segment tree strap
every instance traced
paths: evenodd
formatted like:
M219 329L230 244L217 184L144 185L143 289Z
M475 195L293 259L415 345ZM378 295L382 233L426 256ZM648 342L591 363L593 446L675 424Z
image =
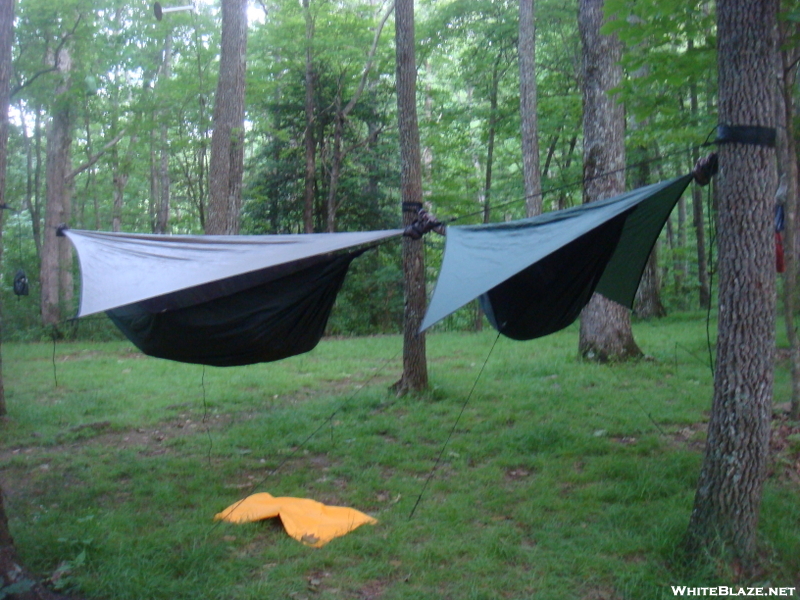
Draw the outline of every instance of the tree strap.
M423 208L423 204L420 202L409 201L411 202L404 201L401 205L402 207L402 212L410 212L417 213Z
M747 126L719 125L717 128L717 136L713 143L719 144L736 143L769 147L775 147L777 133L775 128L756 126Z
M417 218L404 231L403 236L411 238L413 240L419 240L426 233L433 231L441 235L445 235L445 225L439 221L431 214L420 208L417 214Z

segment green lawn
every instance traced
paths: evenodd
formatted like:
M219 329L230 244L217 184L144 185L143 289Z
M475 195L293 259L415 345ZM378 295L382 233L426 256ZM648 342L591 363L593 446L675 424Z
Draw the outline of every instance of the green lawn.
M424 397L395 398L386 391L400 373L400 336L324 340L314 352L277 363L230 369L205 368L145 358L126 343L58 343L4 345L4 369L8 413L0 447L0 477L13 533L27 565L62 589L101 599L468 599L513 598L606 600L672 598L671 585L734 585L732 574L686 571L677 550L689 519L712 392L704 318L696 314L635 325L635 337L649 358L635 363L601 366L578 361L576 329L525 344L500 338L468 403L464 405L496 336L495 332L429 335L428 354L432 391ZM777 444L761 515L762 574L749 585L793 586L800 580L799 433ZM244 525L214 524L213 514L255 491L310 498L365 511L380 520L316 550L289 538L275 521ZM785 363L776 370L776 403L788 401L789 385ZM410 514L463 407L462 415L412 519ZM775 422L792 433L792 424Z

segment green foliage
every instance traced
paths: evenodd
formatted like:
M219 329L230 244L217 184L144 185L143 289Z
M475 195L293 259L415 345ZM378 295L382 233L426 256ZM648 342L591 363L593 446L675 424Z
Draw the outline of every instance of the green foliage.
M380 592L383 598L496 598L499 591L510 597L555 599L604 597L632 599L671 598L670 585L731 585L726 573L684 571L677 553L689 517L713 383L705 357L704 316L687 314L655 323L635 323L635 336L650 359L611 367L584 363L575 357L575 328L529 344L499 339L473 392L472 388L496 334L432 334L428 346L434 393L397 399L385 392L400 368L400 336L324 340L313 352L277 363L230 369L208 369L142 357L125 343L59 343L55 352L56 387L51 344L6 344L4 362L9 413L0 450L6 506L20 553L37 574L87 598L140 599L305 597L350 598ZM212 523L213 514L253 491L310 498L364 510L380 520L316 550L299 545L272 522L239 526ZM760 532L764 581L791 586L798 569L797 482L776 472L767 482ZM412 519L408 517L457 418L457 425ZM786 366L778 366L775 391L780 399L791 390Z
M119 140L73 180L71 227L108 230L118 221L123 231L152 231L160 195L162 155L168 158L172 233L202 233L208 194L208 158L219 45L219 12L202 3L196 13L175 12L156 22L148 5L131 5L114 0L100 2L33 0L18 5L14 50L14 88L7 195L16 210L5 219L3 294L8 339L40 339L49 333L37 329L38 267L44 214L46 125L54 110L60 77L52 69L54 52L68 46L72 60L68 93L59 101L69 106L73 124L72 166L78 168L120 135ZM423 186L427 205L442 219L458 218L458 224L481 222L487 201L493 221L523 216L517 48L518 5L512 1L455 0L418 4L419 119L423 154ZM629 162L638 161L640 148L648 149L645 158L670 155L701 142L715 122L714 39L713 6L680 0L636 2L609 0L606 31L617 33L625 43L624 65L627 75L618 92L631 116L628 137ZM246 157L242 220L244 233L294 233L303 230L306 26L302 3L271 0L248 26ZM341 146L346 150L335 196L338 231L390 228L400 225L399 158L395 108L393 30L390 18L380 39L364 92L345 120ZM536 3L538 120L544 210L563 208L582 202L580 48L576 19L577 3L547 0ZM314 36L309 45L315 82L314 133L317 145L314 222L317 232L328 228L326 204L330 190L336 116L356 94L378 22L387 7L354 0L339 4L314 0L309 4ZM330 329L342 334L392 330L399 313L399 267L386 252L380 260L365 257L356 263ZM19 301L8 293L13 273L22 265L32 282L32 296ZM690 248L674 243L661 260L671 276L677 258L687 258L687 273L697 269ZM687 154L653 166L653 178L667 177L691 167ZM473 328L475 311L464 310L442 327ZM441 243L429 242L429 281L434 280L441 255ZM490 194L486 182L490 128L495 136ZM667 286L664 293L685 300L685 290ZM93 336L111 336L108 330L84 327ZM167 71L164 59L168 38L173 56ZM794 14L788 9L783 18L790 24ZM113 204L117 192L122 193L121 206ZM490 109L496 93L497 111Z
M646 126L632 132L631 139L635 144L644 145L657 141L660 145L699 145L716 123L714 103L716 98L716 56L715 15L712 3L701 3L682 0L632 2L628 0L609 0L605 5L608 20L603 32L617 34L626 46L622 62L627 76L620 90L620 97L637 122L646 122Z

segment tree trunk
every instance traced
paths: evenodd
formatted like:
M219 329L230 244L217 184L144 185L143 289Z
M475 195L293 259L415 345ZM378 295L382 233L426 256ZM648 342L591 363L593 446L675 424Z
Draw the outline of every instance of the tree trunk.
M158 234L158 201L160 197L160 186L157 156L157 147L155 131L151 129L149 133L149 156L150 178L150 195L148 205L148 209L151 226L151 231ZM157 120L157 112L153 115Z
M329 184L327 203L326 228L326 232L333 233L336 231L337 195L342 162L344 157L342 146L344 134L344 126L345 116L342 112L341 107L341 88L340 86L335 102L334 127L334 135Z
M622 106L608 92L620 84L622 72L619 64L621 45L616 36L601 35L600 28L604 19L603 0L580 0L579 25L583 48L584 117L584 202L598 201L622 193L625 188L624 110ZM629 309L595 293L581 315L579 352L582 357L596 361L622 360L643 355L633 339Z
M214 123L211 144L210 177L210 193L206 229L209 234L239 234L244 153L244 104L247 28L247 0L222 0L222 29L219 79L216 93L213 119Z
M169 168L170 157L169 140L168 113L165 107L155 112L159 123L158 160L155 159L155 150L151 146L151 190L153 194L152 202L153 216L153 232L157 234L165 234L169 232L170 198L171 186ZM158 71L159 86L164 89L171 75L172 57L172 34L168 31L165 38L162 61ZM151 143L155 144L154 138L151 133Z
M537 107L537 93L535 59L535 31L534 0L519 0L519 39L518 46L520 81L520 104L522 157L526 204L526 213L528 217L536 216L542 212L541 180L539 156Z
M11 48L13 37L14 0L0 0L0 207L6 207L6 191L7 153L9 132L8 127L8 114L10 98L10 84L12 68ZM7 414L2 366L2 352L0 352L0 417ZM3 242L2 238L4 215L4 210L0 208L0 264L2 264ZM2 343L2 315L0 315L0 347Z
M303 0L303 9L305 21L305 121L304 142L305 158L303 221L305 233L314 233L314 211L316 184L316 143L314 132L316 118L315 95L315 75L313 57L314 22L310 10L310 0Z
M11 47L13 35L14 7L14 0L0 0L0 204L5 204L5 193L7 152L9 93L12 62L11 57ZM33 579L20 563L9 528L4 506L2 493L0 493L0 588L5 588L18 582L22 591L11 596L16 600L54 600L58 597L48 591ZM5 400L1 364L0 365L0 414L5 414ZM0 243L2 240L2 228L0 228ZM2 211L0 211L0 222L2 219Z
M55 326L62 320L60 289L60 246L67 243L65 239L57 237L56 232L58 226L66 221L65 200L70 188L67 178L69 171L71 136L71 106L68 98L71 61L69 46L65 45L54 58L56 69L61 78L55 92L54 109L47 136L46 165L46 194L45 225L40 273L41 297L41 312L43 324Z
M678 201L677 206L677 227L676 231L677 237L678 252L673 254L675 266L676 288L677 296L682 299L682 302L687 309L689 304L685 302L686 295L688 264L687 257L687 244L686 225L687 215L685 198L681 196Z
M764 146L731 143L720 145L718 188L719 307L717 351L713 401L705 454L687 534L687 547L692 559L709 555L732 559L746 569L753 566L756 548L756 531L767 464L771 411L775 333L774 195L776 186L775 149ZM777 2L772 1L724 0L717 4L719 94L719 123L775 127L775 35Z
M401 198L403 206L403 226L410 225L416 217L416 212L422 205L420 141L416 107L416 77L414 11L414 0L397 0L395 8L396 49L396 79L401 167ZM425 310L426 298L423 241L404 237L402 243L405 306L404 318L403 372L400 380L394 384L393 390L399 395L409 392L421 392L428 388L425 335L419 331Z
M483 223L491 223L491 195L492 183L494 150L497 124L498 104L499 70L499 64L502 57L499 54L493 64L492 77L492 81L490 93L490 109L487 140L487 151L484 184L484 190L483 197L484 201L483 212Z
M658 244L656 244L649 256L643 272L641 281L635 299L634 310L637 317L645 319L666 317L667 313L666 309L660 299L660 279L658 263Z
M693 184L692 192L693 226L695 231L698 274L698 281L699 301L701 309L708 309L711 304L711 297L705 239L705 227L703 203L703 192L699 186ZM698 102L697 85L693 82L690 86L690 104L693 117L697 118L699 111ZM692 164L696 164L700 157L699 149L695 148L692 152ZM693 46L690 40L689 46L690 50Z
M634 311L637 317L645 319L666 317L667 312L660 298L661 284L658 263L658 243L657 241L647 260L634 302ZM640 159L638 167L635 171L633 185L637 188L648 185L650 176L647 147L639 146L637 154Z

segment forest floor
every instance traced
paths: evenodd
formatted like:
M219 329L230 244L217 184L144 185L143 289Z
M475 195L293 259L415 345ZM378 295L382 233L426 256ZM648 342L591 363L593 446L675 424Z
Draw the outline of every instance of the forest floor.
M431 391L422 397L395 397L386 391L399 375L402 339L398 336L324 340L313 352L277 363L222 370L145 358L125 342L3 345L8 415L0 425L0 478L11 528L26 564L53 588L96 600L224 599L355 600L515 598L605 600L674 598L672 586L721 586L800 587L800 424L788 419L789 373L781 354L777 365L770 465L759 525L760 564L756 575L746 580L722 568L686 569L680 554L699 472L712 393L705 322L695 314L634 324L635 338L649 357L629 364L597 365L578 361L576 329L526 344L501 338L491 353L496 333L434 333L427 338ZM242 526L215 522L213 515L249 494L264 491L356 508L379 519L314 550L288 537L276 519Z

